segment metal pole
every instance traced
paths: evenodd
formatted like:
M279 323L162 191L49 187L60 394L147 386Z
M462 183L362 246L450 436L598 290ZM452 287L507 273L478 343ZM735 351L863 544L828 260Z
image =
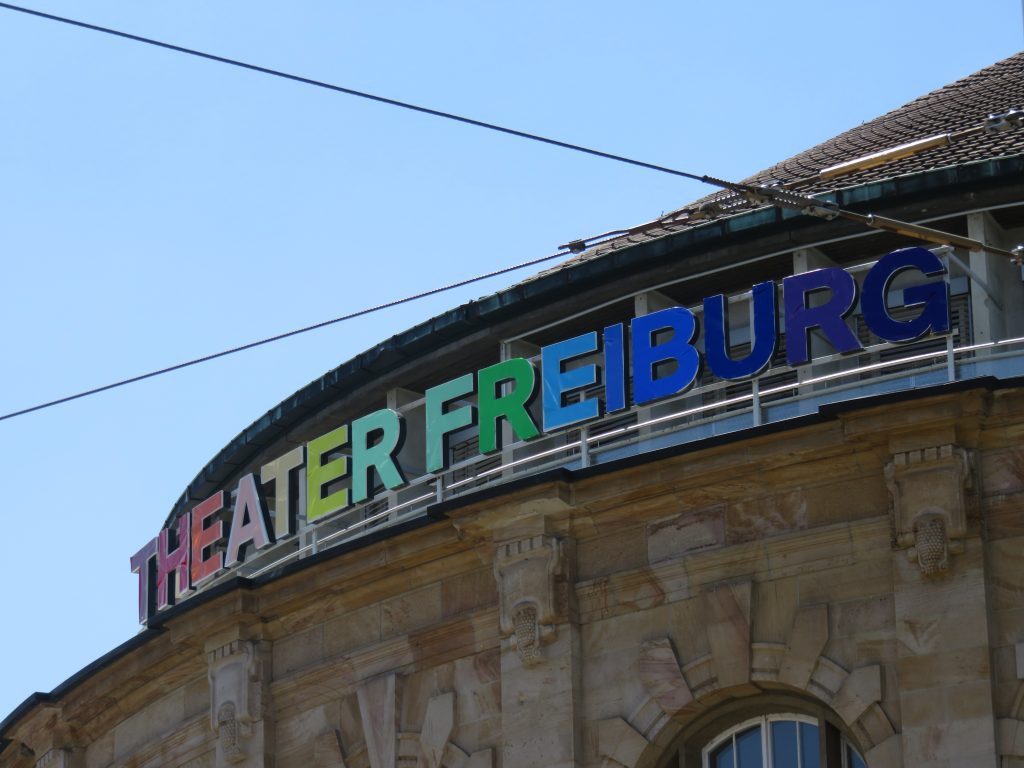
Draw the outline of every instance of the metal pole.
M957 375L953 334L949 333L946 337L946 352L947 378L949 382L956 381Z
M586 468L590 466L590 454L588 438L589 438L589 429L586 425L580 428L580 447L581 467Z

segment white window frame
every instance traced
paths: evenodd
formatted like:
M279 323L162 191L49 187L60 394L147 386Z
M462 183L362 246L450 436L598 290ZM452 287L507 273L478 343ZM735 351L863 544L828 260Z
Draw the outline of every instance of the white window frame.
M761 737L763 768L774 768L772 763L773 757L769 748L768 736L770 723L778 721L804 723L815 726L819 731L819 739L823 737L819 719L796 713L780 713L760 716L748 719L728 729L708 744L702 751L702 768L711 768L710 759L712 753L728 741L732 740L735 756L735 737L750 728L757 725L761 725ZM803 761L799 736L797 740L798 758L802 765ZM846 763L846 741L844 737L843 742L843 762Z

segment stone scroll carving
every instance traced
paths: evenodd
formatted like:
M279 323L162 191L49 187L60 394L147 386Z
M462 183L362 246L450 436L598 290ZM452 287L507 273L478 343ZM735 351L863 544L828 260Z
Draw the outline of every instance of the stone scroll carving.
M907 550L908 557L918 564L922 573L929 576L939 575L948 569L951 555L962 553L967 524L967 494L973 488L971 455L964 449L951 444L896 453L885 467L887 485L892 498L893 525L895 542L898 547Z
M500 609L500 628L503 636L509 638L524 665L531 666L538 664L543 660L542 647L556 639L557 624L567 619L567 600L560 592L566 573L565 542L550 535L537 535L524 539L502 543L498 547L495 563L495 574L498 586Z
M264 692L265 678L262 655L257 645L250 641L236 640L208 653L208 675L211 699L210 715L212 728L217 737L216 766L243 765L250 766L263 765L264 743Z

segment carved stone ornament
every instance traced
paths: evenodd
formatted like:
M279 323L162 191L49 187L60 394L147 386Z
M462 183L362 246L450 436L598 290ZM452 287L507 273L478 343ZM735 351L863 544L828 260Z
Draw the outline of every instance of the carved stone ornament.
M71 764L71 753L69 749L59 748L55 748L49 750L35 762L35 768L70 768Z
M892 499L894 539L897 546L907 550L908 557L918 564L923 574L931 576L940 574L948 569L951 555L962 553L967 524L967 493L973 488L971 455L965 449L949 444L931 448L895 453L885 469L886 480Z
M210 716L212 729L217 736L217 765L246 763L251 753L254 757L263 753L262 744L251 743L262 739L254 739L257 723L263 718L262 672L256 646L250 641L236 640L208 654L208 674L211 698Z
M542 646L552 642L557 637L557 624L565 620L567 611L559 591L565 571L564 542L552 536L537 535L524 539L503 543L498 546L495 562L495 574L498 586L500 610L500 626L503 636L509 638L524 665L534 665L543 661Z

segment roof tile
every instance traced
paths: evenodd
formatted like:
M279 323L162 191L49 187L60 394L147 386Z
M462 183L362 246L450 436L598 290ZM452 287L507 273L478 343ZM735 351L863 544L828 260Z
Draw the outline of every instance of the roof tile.
M786 183L817 176L822 169L911 141L942 133L950 133L980 125L988 115L1024 106L1024 51L957 81L917 98L905 105L797 154L743 180L747 184ZM999 157L1024 154L1024 130L975 134L946 146L932 149L870 169L854 172L828 183L817 179L799 188L802 193L815 194L841 187L858 186L890 178ZM662 237L696 226L684 218L675 223L671 219L710 201L725 205L723 213L729 214L751 209L751 205L727 191L719 191L663 216L661 224L606 241L535 276L531 279L646 241Z

